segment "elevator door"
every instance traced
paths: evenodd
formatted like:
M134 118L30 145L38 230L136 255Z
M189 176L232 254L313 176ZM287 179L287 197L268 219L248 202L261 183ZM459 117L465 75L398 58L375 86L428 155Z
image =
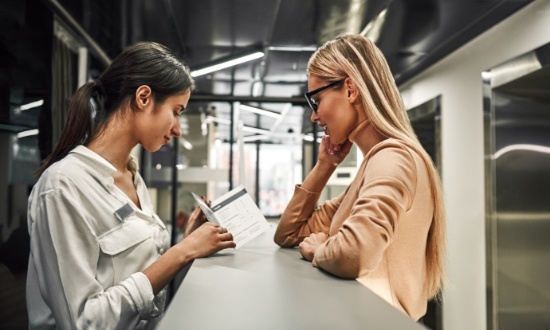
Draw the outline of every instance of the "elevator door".
M506 70L497 69L492 71L493 86L489 89L486 114L488 120L486 140L487 165L486 170L488 188L487 193L488 203L487 214L488 234L487 238L488 256L488 329L550 329L550 128L550 67L545 66L548 47L543 51L535 51L505 65ZM505 72L508 77L514 72L516 77L497 86L494 82L502 78L498 75ZM521 71L528 67L532 68L523 75Z

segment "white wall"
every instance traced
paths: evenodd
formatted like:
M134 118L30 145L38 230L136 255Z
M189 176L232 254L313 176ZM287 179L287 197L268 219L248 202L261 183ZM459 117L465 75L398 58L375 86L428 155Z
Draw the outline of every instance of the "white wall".
M402 86L400 86L407 109L419 105L438 95L442 95L441 115L442 161L442 179L446 198L448 234L447 269L450 286L445 292L443 307L443 326L445 330L486 329L485 232L484 157L483 144L484 140L481 72L514 57L550 42L550 0L539 0L531 4L431 67Z

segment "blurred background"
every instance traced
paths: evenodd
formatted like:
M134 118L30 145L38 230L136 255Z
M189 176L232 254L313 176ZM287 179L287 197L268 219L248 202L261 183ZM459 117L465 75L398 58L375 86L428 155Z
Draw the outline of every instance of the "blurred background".
M307 90L306 64L316 47L344 32L359 33L372 39L384 53L405 101L414 129L441 172L448 212L448 285L443 303L431 303L425 322L430 329L550 329L550 246L546 238L550 232L550 132L548 123L550 95L550 1L488 0L133 0L0 0L0 329L27 329L24 290L29 247L26 219L27 197L35 181L34 172L56 144L67 114L69 98L79 86L96 78L127 45L144 40L159 42L173 49L190 67L198 85L181 120L184 135L152 154L138 148L134 150L157 212L171 230L174 243L180 239L187 217L195 206L190 191L214 199L238 185L244 185L269 221L276 222L293 192L294 185L301 182L317 159L318 142L324 133L310 121L310 111L302 95ZM321 200L332 198L344 191L363 156L355 148L329 181Z

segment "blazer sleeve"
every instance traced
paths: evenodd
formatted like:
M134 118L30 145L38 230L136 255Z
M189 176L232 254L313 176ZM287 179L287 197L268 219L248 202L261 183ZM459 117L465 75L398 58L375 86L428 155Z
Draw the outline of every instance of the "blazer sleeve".
M296 185L293 196L286 208L278 224L274 239L277 244L283 247L292 247L297 245L305 238L313 233L324 232L328 234L332 218L339 206L345 193L335 198L324 203L320 207L316 208L320 193L312 192L303 189L300 185Z
M350 214L336 234L332 236L315 251L313 262L313 266L319 267L337 276L345 278L356 278L362 276L376 268L394 237L401 214L411 207L412 195L416 186L416 165L412 156L407 148L396 143L392 144L383 143L372 150L367 157L367 162L356 200L353 205Z

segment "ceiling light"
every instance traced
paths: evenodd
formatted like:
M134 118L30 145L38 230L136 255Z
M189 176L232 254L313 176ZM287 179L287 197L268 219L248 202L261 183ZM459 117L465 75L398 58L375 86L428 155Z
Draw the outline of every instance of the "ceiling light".
M304 141L312 142L314 141L314 137L313 136L308 134L304 134L302 137ZM318 137L317 139L317 143L321 143L322 139L322 137Z
M270 46L269 45L268 50L272 51L293 52L312 52L316 51L317 47L315 46Z
M292 105L291 103L287 103L281 112L281 115L277 120L272 126L270 130L273 133L279 127L283 120L286 116L292 107Z
M253 127L247 126L243 126L242 130L246 132L260 134L269 135L271 132L269 130ZM210 122L216 122L220 124L230 125L231 121L229 120L216 117L213 116L209 116L205 119Z
M30 136L36 135L40 132L39 131L38 129L32 129L28 130L17 133L17 138L22 138Z
M243 141L246 142L251 142L263 140L266 140L270 138L270 136L261 134L256 134L258 135L252 135L243 137Z
M303 135L303 140L313 142L314 140L313 136L309 135L305 134L307 135Z
M264 56L264 51L253 50L252 52L242 53L237 55L225 57L214 61L207 65L203 67L191 71L191 76L196 77L227 68L237 65L260 58Z
M179 141L181 146L184 148L188 150L192 150L193 149L193 145L186 139L182 136L180 136Z
M20 106L20 110L23 111L31 109L37 107L41 106L44 104L44 100L42 99L37 101L28 103Z
M250 106L241 104L240 107L241 110L243 110L255 113L261 115L268 116L274 118L280 118L282 114L271 111Z
M270 134L270 131L265 129L258 128L247 126L243 126L242 130L246 132L260 134L267 135L265 134Z
M493 155L493 159L497 159L498 158L504 154L511 151L530 151L550 154L550 148L546 146L529 144L517 144L513 145L510 145L500 149Z
M359 34L370 39L372 42L377 43L379 39L382 29L386 20L387 8L380 12L378 16L372 21L367 24L367 25Z
M228 119L224 119L212 116L207 116L206 118L207 122L215 122L220 124L231 125L231 121Z

